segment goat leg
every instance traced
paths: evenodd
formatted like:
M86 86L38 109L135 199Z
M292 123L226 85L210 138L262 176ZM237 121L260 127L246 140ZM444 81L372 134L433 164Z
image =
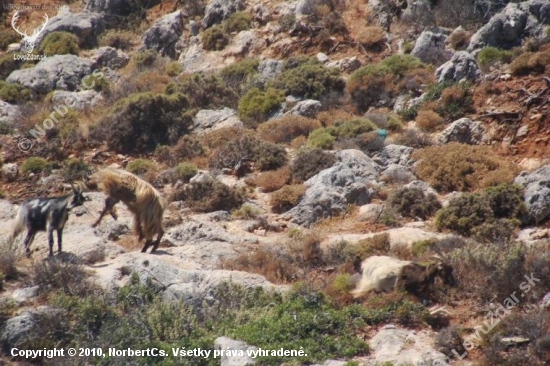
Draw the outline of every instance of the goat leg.
M26 256L29 257L31 256L30 248L30 244L31 244L34 238L35 234L35 232L31 230L29 230L25 239L23 243L26 252Z
M152 239L147 239L145 242L144 246L141 251L143 253L145 253L150 245L151 245L152 241Z
M118 202L109 197L108 196L105 200L105 206L101 212L99 218L91 226L95 228L101 221L104 215L108 212L110 212L111 216L116 219L116 214L113 215L113 208Z
M157 234L157 238L155 242L154 243L153 247L151 251L151 253L153 253L157 250L160 243L162 237L163 237L164 232L161 228L161 231Z
M58 229L57 232L58 251L58 255L60 255L62 252L62 237L63 229Z
M47 230L48 239L49 251L49 257L53 257L53 243L54 245L53 236L53 227L49 226Z

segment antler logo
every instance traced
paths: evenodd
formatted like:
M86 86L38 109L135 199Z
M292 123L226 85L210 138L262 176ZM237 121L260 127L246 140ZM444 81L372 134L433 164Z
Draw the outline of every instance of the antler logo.
M15 31L23 37L21 44L21 50L24 52L31 53L33 50L37 39L40 34L45 28L47 24L49 19L47 14L44 15L45 20L42 24L40 29L34 29L31 36L27 35L27 31L23 32L19 31L19 27L16 27L16 23L19 18L19 13L17 10L12 17L12 26Z

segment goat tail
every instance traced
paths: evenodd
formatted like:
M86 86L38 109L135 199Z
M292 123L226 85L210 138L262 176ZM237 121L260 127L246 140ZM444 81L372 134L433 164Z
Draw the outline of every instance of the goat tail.
M12 243L16 238L23 230L25 227L25 211L22 205L18 209L14 222L12 226L12 232L10 236L10 239Z
M163 232L163 215L165 207L162 197L155 197L142 208L141 211L134 215L139 216L141 224L141 233L145 239L151 239L157 234ZM134 232L138 229L135 225L134 227Z

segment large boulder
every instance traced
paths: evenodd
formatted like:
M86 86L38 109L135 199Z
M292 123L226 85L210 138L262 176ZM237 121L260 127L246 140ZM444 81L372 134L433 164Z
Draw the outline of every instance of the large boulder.
M176 57L176 44L182 33L184 28L182 12L179 10L166 15L157 20L154 25L145 32L142 38L142 43L145 48L152 49L165 56L175 59Z
M84 90L80 92L54 91L52 98L52 104L55 105L66 104L77 110L82 110L86 108L90 107L96 104L102 100L100 93L92 89L93 90Z
M473 81L479 78L481 75L480 71L474 56L470 53L465 51L458 51L453 55L451 59L436 69L435 75L438 81L438 82L451 81L459 81L463 79L468 79Z
M458 142L468 144L480 144L482 140L485 130L482 124L465 117L455 121L443 131L437 135L436 140L443 144L451 142Z
M205 51L202 46L198 37L191 37L190 44L188 48L180 54L178 61L182 66L184 73L194 73L218 70L225 66L223 58L219 52L209 51Z
M284 62L280 60L268 59L261 61L258 66L258 70L262 82L266 82L268 80L276 78L280 74L281 74L283 70Z
M299 0L297 4L296 3L295 15L298 17L308 16L314 14L316 10L319 6L331 6L332 0Z
M46 36L53 32L67 32L73 34L78 38L80 47L87 48L91 48L97 45L97 38L105 29L105 22L102 14L91 12L75 13L67 12L61 12L50 20L44 29L37 38L36 45L39 45Z
M255 364L255 360L247 355L247 351L257 350L257 347L251 346L243 342L235 340L225 337L218 337L214 342L214 350L221 350L225 351L231 349L233 352L238 351L236 356L223 353L220 359L220 366L250 366Z
M408 146L392 144L388 144L380 151L375 155L373 159L379 164L383 166L387 166L391 164L395 164L400 165L407 167L412 166L413 162L410 156L414 149Z
M294 115L307 117L314 118L316 114L320 111L322 105L320 101L309 99L297 102L286 114L289 115Z
M308 226L319 220L342 212L348 204L354 204L363 205L369 202L371 194L365 185L369 183L374 183L379 176L380 166L361 151L349 149L337 152L336 155L339 161L331 167L320 172L304 183L308 188L300 203L286 214L293 223Z
M16 348L24 344L31 337L30 335L36 323L33 313L26 312L22 314L9 319L6 322L1 335L0 340L4 349Z
M20 108L7 102L0 100L0 126L2 125L12 127L16 121L20 120L21 116Z
M20 70L16 70L11 73L6 80L11 83L17 83L36 92L45 94L56 89L71 91L82 85L82 78L92 73L93 61L73 55L66 54L64 55L57 55L45 58L33 67Z
M533 38L539 38L544 36L544 30L546 25L550 24L550 3L546 0L532 0L519 3L510 3L500 12L492 17L487 24L482 27L472 36L468 51L476 53L484 47L491 46L503 49L510 49L521 44L523 39L530 37Z
M109 46L104 46L106 47L101 47L93 51L93 55L91 57L94 61L97 67L107 67L111 69L119 69L125 66L129 63L129 58L128 54L123 51Z
M213 130L228 127L242 127L243 125L242 121L237 116L237 112L232 109L224 107L224 108L217 110L200 110L196 115L194 119L193 130L194 133L199 133L208 130Z
M450 59L453 53L445 49L446 34L440 33L435 33L431 31L424 31L418 38L412 51L411 50L411 55L417 57L423 62L432 64L438 66L444 63Z
M230 15L238 11L245 10L246 4L244 0L211 0L207 6L206 5L205 15L202 21L202 25L204 29L211 27L211 26L219 23Z
M109 15L116 16L126 16L136 11L136 2L132 0L90 0L86 2L86 10L94 12L105 13ZM150 7L154 6L161 1L155 0L144 2L142 4L150 8Z
M372 352L373 364L391 363L397 365L436 365L441 366L448 365L447 358L444 354L435 349L433 343L434 333L426 330L417 331L404 329L399 329L390 324L383 327L375 336L370 339L369 343Z
M550 165L546 165L531 173L523 172L515 178L514 183L522 185L524 188L524 201L527 207L531 219L536 223L541 221L548 217L550 213Z

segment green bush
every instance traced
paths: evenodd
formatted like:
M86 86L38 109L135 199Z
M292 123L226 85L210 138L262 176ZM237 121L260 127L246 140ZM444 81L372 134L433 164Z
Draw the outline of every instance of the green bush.
M47 170L48 168L48 162L44 159L40 157L30 157L25 160L21 166L21 171L23 174L32 173L39 173Z
M19 35L16 33L10 28L5 28L0 26L0 50L6 50L7 48L10 44L19 43L21 39Z
M508 63L511 61L513 54L511 51L506 50L502 50L498 48L494 47L484 47L478 54L476 58L479 66L483 69L488 70L489 67L499 62L504 63Z
M229 34L229 33L238 32L250 29L252 22L252 17L250 14L243 12L236 12L231 14L221 23L225 31Z
M428 68L419 59L410 55L392 55L378 63L364 66L353 72L348 81L346 88L351 97L353 103L359 111L365 111L380 100L380 96L385 95L392 97L397 95L408 88L407 83L408 79L414 79L416 70ZM423 79L425 75L420 77ZM423 80L424 84L427 81Z
M230 41L230 34L234 32L238 32L249 29L253 18L249 14L242 12L237 12L232 14L219 24L207 29L202 33L201 38L204 49L209 50L223 50Z
M510 231L497 231L498 227L502 228L508 226L512 228L517 227L524 216L526 216L527 212L523 199L523 189L515 185L501 185L496 187L491 187L479 193L464 194L450 201L448 206L440 210L436 216L435 225L438 230L450 230L461 235L469 236L475 234L478 239L490 241L494 239L495 234L505 233L510 233ZM494 227L487 227L493 223Z
M356 137L364 133L373 131L377 129L377 127L374 123L369 120L365 118L358 118L350 120L340 121L327 129L331 134L339 138L351 138Z
M64 162L63 175L68 182L79 180L83 180L85 175L90 172L90 166L83 162L82 159L72 158L74 159L69 159Z
M20 53L8 53L0 56L0 79L5 79L14 71L20 68L23 61L14 59L14 55L23 55Z
M392 192L388 198L387 203L395 208L400 215L416 219L417 218L424 220L435 214L441 207L441 205L434 194L427 194L422 190L418 188L407 188L403 187Z
M7 81L0 80L0 99L9 103L21 103L30 99L31 93L29 89L24 88L18 84L14 84L6 82Z
M128 163L125 169L134 174L141 175L146 173L152 170L156 169L156 163L152 161L145 159L138 158Z
M292 58L286 61L283 68L283 72L274 79L268 81L266 85L272 88L283 90L286 95L290 95L299 96L310 99L319 99L323 96L331 92L342 92L345 86L345 82L340 76L340 71L336 68L328 68L315 59L303 56L303 57Z
M304 182L321 171L334 165L337 160L334 155L319 148L314 148L300 151L294 160L291 167L292 177L295 182L299 183Z
M147 50L138 51L133 54L130 59L130 64L133 65L137 69L141 71L151 67L160 59L158 53L150 49L145 49Z
M183 70L183 69L182 65L179 62L175 61L171 61L173 62L169 62L165 67L165 72L170 76L175 77L179 75Z
M229 34L227 34L224 28L220 25L216 25L210 28L209 28L202 33L201 38L202 43L205 50L216 51L222 50L229 44L230 40Z
M99 46L107 46L126 51L130 49L132 45L132 40L135 36L132 32L123 30L111 29L101 34L99 38Z
M189 163L182 163L177 165L174 169L177 176L177 177L185 182L187 182L198 173L198 170L195 164Z
M214 74L196 73L191 75L180 76L178 82L171 82L166 85L164 91L168 95L180 93L184 95L188 98L191 108L204 109L217 109L223 106L236 109L238 104L238 97L234 90L227 86L221 78Z
M331 134L329 129L322 127L312 131L308 137L307 141L307 145L312 148L331 149L336 138Z
M269 88L264 92L261 91L257 88L252 88L238 101L238 114L239 116L247 126L253 127L257 124L263 122L269 113L274 111L284 100L284 95L280 90Z
M170 95L147 93L136 93L116 102L111 109L110 115L102 119L97 125L93 126L90 134L93 139L106 142L109 149L122 153L153 151L157 145L176 143L181 136L187 133L189 128L192 124L192 115L185 110L188 106L188 100L181 94Z
M39 52L44 55L48 56L68 54L78 55L79 50L78 43L78 38L73 34L66 32L51 32L44 38L39 47Z
M171 201L185 201L186 205L193 210L199 212L211 212L220 210L231 211L241 206L244 201L244 195L242 191L238 189L232 188L216 180L212 180L205 182L194 183L189 185L178 188L171 197Z
M257 69L259 64L259 60L255 58L248 59L248 58L231 64L227 66L220 71L220 76L226 85L232 88L235 92L240 94L244 89L246 85L247 79L253 75L257 74Z
M244 204L246 205L242 205L239 209L232 210L232 217L237 219L250 220L255 219L261 214L261 210L250 205Z

